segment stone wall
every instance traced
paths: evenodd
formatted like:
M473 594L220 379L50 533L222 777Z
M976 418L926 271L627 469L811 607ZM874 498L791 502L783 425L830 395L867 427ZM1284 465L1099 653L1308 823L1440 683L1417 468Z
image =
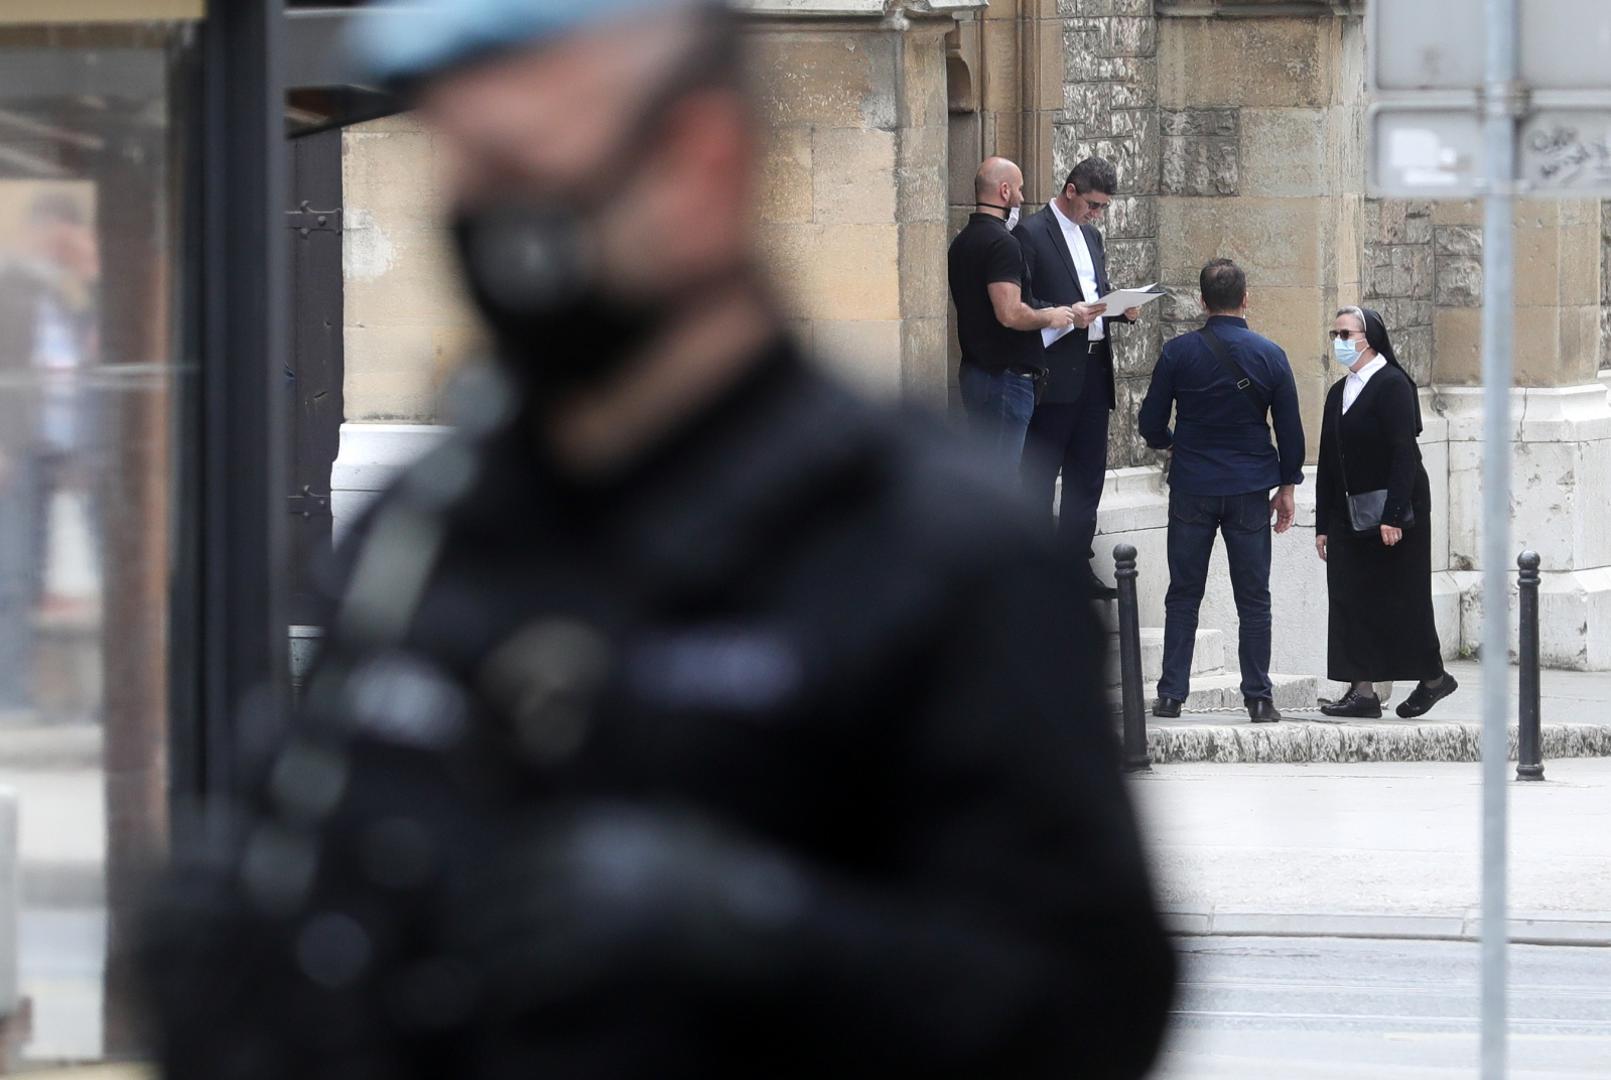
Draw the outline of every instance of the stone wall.
M443 385L462 359L478 346L477 322L458 285L452 261L431 137L409 113L348 128L343 137L343 250L345 293L345 410L348 423L435 423Z
M1065 16L1063 109L1056 122L1052 170L1059 183L1077 161L1094 154L1111 160L1118 168L1120 190L1100 226L1106 239L1109 279L1119 287L1158 282L1158 198L1169 142L1158 107L1158 23L1151 0L1059 0L1058 9ZM1136 433L1134 420L1164 336L1159 302L1137 326L1115 326L1113 334L1119 408L1111 426L1110 466L1117 468L1157 461Z
M1431 203L1389 199L1365 199L1362 209L1363 275L1360 304L1379 310L1391 331L1396 355L1419 385L1430 383L1433 367L1434 298L1461 293L1461 287L1470 287L1465 257L1436 262L1436 253L1446 241L1461 245L1433 227ZM1353 302L1345 295L1339 308ZM1446 287L1443 274L1447 271L1451 277ZM1476 266L1480 279L1480 258Z
M1515 383L1521 387L1555 387L1592 383L1601 364L1603 323L1602 296L1606 287L1601 270L1604 259L1602 210L1598 201L1578 200L1520 200L1514 216L1515 275ZM1434 336L1436 357L1432 381L1441 386L1476 386L1481 384L1482 256L1482 206L1476 202L1444 202L1433 204L1435 288Z
M761 178L761 247L805 345L861 386L880 395L899 393L940 404L946 400L948 305L944 258L948 240L946 170L948 123L944 37L953 20L912 17L898 27L879 20L768 20L753 30L761 118L770 140Z

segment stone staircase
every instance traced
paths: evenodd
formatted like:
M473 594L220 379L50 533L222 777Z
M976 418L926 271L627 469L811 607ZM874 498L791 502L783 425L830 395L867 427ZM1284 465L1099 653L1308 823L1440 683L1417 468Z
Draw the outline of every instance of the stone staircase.
M1234 643L1226 641L1224 633L1218 630L1198 630L1193 657L1190 692L1182 712L1189 713L1244 709ZM1272 674L1275 706L1282 711L1315 709L1320 686L1317 677ZM1140 632L1144 697L1150 714L1162 670L1163 630L1159 628L1142 628ZM1120 666L1117 629L1111 628L1106 680L1115 708L1119 706Z

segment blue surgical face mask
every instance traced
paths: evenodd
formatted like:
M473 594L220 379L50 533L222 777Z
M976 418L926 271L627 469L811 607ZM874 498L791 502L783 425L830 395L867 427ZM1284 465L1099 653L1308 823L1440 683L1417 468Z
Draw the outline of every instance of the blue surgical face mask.
M1342 366L1350 368L1357 362L1359 354L1358 346L1352 339L1346 340L1338 338L1333 340L1334 354L1337 360Z

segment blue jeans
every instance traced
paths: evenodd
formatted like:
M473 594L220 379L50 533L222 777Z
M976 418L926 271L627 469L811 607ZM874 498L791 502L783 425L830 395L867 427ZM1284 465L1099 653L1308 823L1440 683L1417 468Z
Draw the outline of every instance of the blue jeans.
M1222 497L1199 496L1171 491L1167 545L1170 580L1165 602L1166 617L1162 676L1158 686L1159 696L1183 701L1188 696L1195 637L1216 533L1224 537L1233 592L1239 618L1239 656L1243 695L1246 700L1271 699L1274 693L1269 676L1271 648L1271 598L1269 588L1272 534L1268 492Z
M959 380L962 399L973 437L1001 464L1015 488L1028 427L1035 408L1035 379L1009 370L994 374L965 361L960 368Z

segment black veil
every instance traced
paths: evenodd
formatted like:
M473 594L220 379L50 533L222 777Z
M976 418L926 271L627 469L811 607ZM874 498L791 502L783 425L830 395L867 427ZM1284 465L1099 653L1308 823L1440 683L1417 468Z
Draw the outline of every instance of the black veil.
M1364 323L1366 343L1384 359L1389 365L1403 372L1410 382L1412 387L1416 386L1415 380L1402 366L1396 358L1383 318L1377 310L1366 308L1357 308L1361 315ZM1420 435L1423 429L1423 425L1418 392L1415 396L1415 412L1416 434Z

